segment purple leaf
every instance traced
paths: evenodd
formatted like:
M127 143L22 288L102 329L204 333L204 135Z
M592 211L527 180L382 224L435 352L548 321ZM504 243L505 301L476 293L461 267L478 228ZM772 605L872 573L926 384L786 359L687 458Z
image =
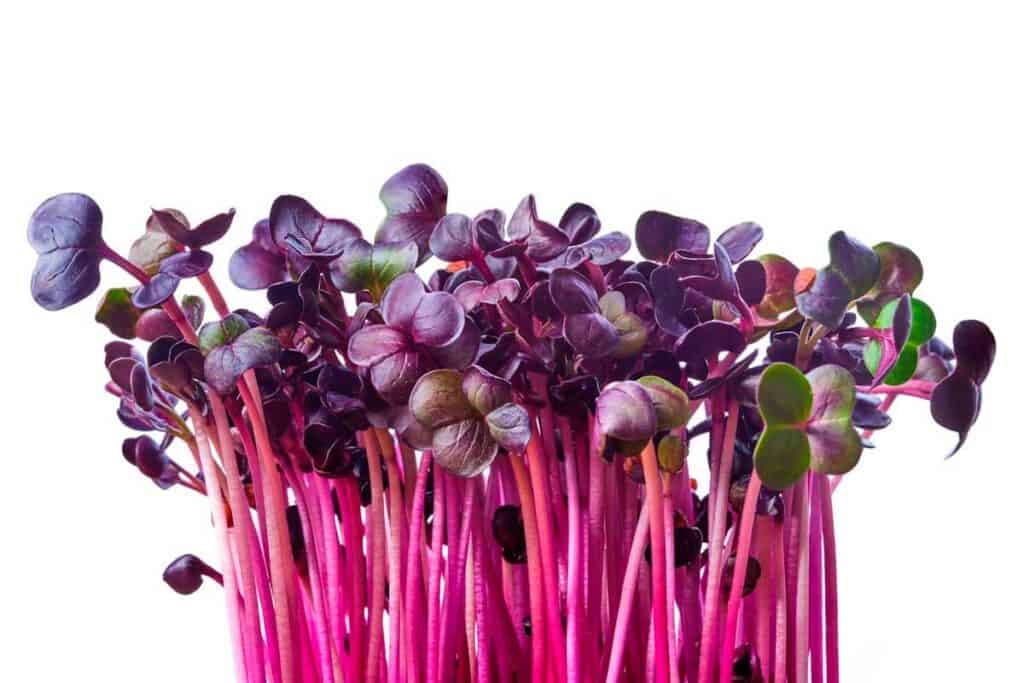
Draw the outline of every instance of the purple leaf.
M451 262L473 259L477 252L473 232L473 223L469 217L458 213L451 213L442 218L436 225L431 233L429 241L430 251L440 259Z
M930 409L933 419L942 427L957 432L959 438L957 443L947 457L954 455L963 445L971 428L977 419L980 409L981 395L980 388L967 373L954 371L934 387L930 401Z
M538 218L535 200L532 195L528 195L519 204L509 220L508 234L511 239L526 243L526 255L538 262L548 261L564 253L569 245L569 238L559 228Z
M849 303L853 298L852 292L842 277L830 267L826 267L817 271L815 278L809 289L797 294L795 299L798 310L806 317L824 325L829 328L837 328L841 324Z
M564 315L592 313L598 311L598 298L593 285L588 279L577 271L564 268L557 268L551 274L549 281L550 298Z
M141 286L133 293L132 301L135 306L142 309L155 307L160 305L174 294L181 279L169 273L159 272L149 280L149 282Z
M511 403L507 403L488 413L485 417L486 424L492 438L503 448L511 453L524 453L531 436L530 417L526 410L521 406Z
M657 417L653 403L648 393L639 383L632 381L617 381L607 385L598 397L596 407L596 418L602 431L606 435L619 440L635 442L648 440L652 437L657 426Z
M359 330L349 338L347 351L350 361L358 366L369 367L381 361L392 354L409 349L410 340L401 331L386 325L369 325Z
M695 220L679 217L660 211L647 211L638 218L636 226L636 240L639 251L645 258L665 263L671 253L679 249L697 253L706 253L710 242L710 232L707 226Z
M677 342L675 348L676 357L689 364L698 364L704 361L717 358L721 352L739 353L746 347L746 341L742 332L734 325L723 321L713 320L696 325L685 333Z
M287 279L288 274L285 256L272 240L270 234L269 220L263 219L254 225L252 241L234 252L229 260L229 277L236 286L248 290L262 290L273 284Z
M443 347L455 341L462 332L465 322L464 311L454 296L446 292L430 292L423 296L413 315L410 330L413 338L417 343L432 347Z
M732 263L740 263L750 254L763 237L764 232L762 227L756 223L750 222L743 222L729 228L715 240L725 248Z
M416 381L423 373L433 368L429 360L422 354L406 350L392 354L380 360L370 368L370 379L373 386L384 400L393 405L401 405L405 404Z
M234 209L217 215L204 221L193 229L189 229L188 222L181 213L171 210L162 210L152 209L152 216L163 232L179 243L192 249L197 249L215 242L223 237L231 226L235 213Z
M953 344L957 362L956 371L964 374L977 384L982 384L988 376L993 363L996 350L996 342L993 334L985 324L976 320L966 320L958 323L954 331Z
M206 380L212 388L222 394L230 393L237 381L245 371L274 363L281 354L281 346L277 337L266 328L256 327L247 330L232 341L216 347L209 352L204 363L204 372Z
M185 279L198 276L208 271L213 261L213 256L208 252L200 250L192 250L178 253L162 260L158 273L172 275L180 279Z
M569 206L563 214L559 222L559 228L568 238L571 244L578 245L593 239L601 229L601 223L595 210L587 204L577 202Z
M304 258L324 260L334 259L342 253L348 243L361 236L358 228L345 219L328 219L304 199L293 195L282 195L275 199L270 210L269 223L271 237L279 249L290 249L296 254Z
M615 351L619 343L619 335L614 325L610 322L600 313L569 314L564 318L563 331L565 338L576 352L587 358L601 358L609 355Z
M461 390L474 410L481 416L486 415L500 406L512 402L512 388L508 381L478 366L472 366L465 371L461 384Z
M30 220L27 233L29 243L39 256L31 277L31 292L36 303L47 310L60 310L85 298L98 287L100 280L99 264L102 259L103 242L101 234L102 214L97 204L89 197L83 194L68 193L55 196L43 202L35 211Z
M380 191L380 199L388 213L377 231L375 241L382 242L415 242L419 250L419 263L424 262L429 255L429 240L436 224L446 213L448 188L441 176L427 164L413 164L399 171L385 182Z
M403 329L410 329L415 313L426 293L425 286L415 273L406 273L393 280L382 297L380 307L384 320L387 324Z
M762 302L767 290L767 275L764 267L760 261L743 261L737 268L735 274L741 297L749 306L756 306Z
M851 299L859 297L872 288L878 282L881 266L879 256L874 250L848 235L842 231L837 231L829 239L830 266L843 278L850 289Z
M628 236L621 232L615 231L592 239L582 244L569 247L565 253L565 267L574 268L584 262L589 261L599 266L609 265L626 254L631 247L631 242Z
M477 353L480 346L481 336L479 328L471 318L466 318L462 331L456 339L448 344L441 347L436 347L430 350L431 357L442 367L460 369L466 368L476 360Z
M433 454L436 462L447 471L461 477L473 477L484 471L496 457L499 447L482 420L475 418L465 420L444 426L433 432L432 440Z

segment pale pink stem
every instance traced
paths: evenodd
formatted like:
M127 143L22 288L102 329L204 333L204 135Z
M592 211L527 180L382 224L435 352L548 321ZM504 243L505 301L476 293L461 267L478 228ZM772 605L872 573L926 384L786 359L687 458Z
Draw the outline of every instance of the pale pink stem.
M241 630L242 619L239 614L239 597L237 592L233 557L231 552L225 508L211 451L205 423L196 414L193 419L204 479L208 482L208 494L221 556L223 583L229 618L229 630L233 653L236 678L240 683L247 681Z
M626 570L622 586L621 597L616 615L606 679L606 683L615 683L622 673L622 662L625 649L628 626L639 572L647 542L649 523L648 501L645 499L633 538Z
M372 550L373 566L371 570L372 589L370 604L370 615L367 681L382 681L387 673L378 665L382 661L383 647L383 618L385 595L385 554L386 550L385 531L385 508L386 504L383 488L382 459L379 445L374 431L369 429L363 432L363 440L367 455L367 464L371 488L371 503L369 511L372 540ZM396 486L399 482L393 482L391 486Z
M775 522L774 557L775 591L775 611L776 617L775 636L774 671L773 680L777 683L785 683L788 669L787 662L788 647L787 643L788 625L787 621L788 615L785 551L785 524L780 520Z
M716 434L721 434L721 428L717 427L721 418L720 412L712 408L712 455L714 486L709 495L708 505L711 506L709 553L705 599L705 616L703 621L699 675L699 683L709 683L713 680L715 659L715 643L719 626L719 617L722 570L723 564L723 540L725 532L728 497L739 411L735 399L729 399L724 435L718 436L720 446L716 448ZM713 401L717 406L720 401Z
M824 672L823 629L823 606L822 583L823 578L822 555L822 534L821 493L818 481L826 476L815 473L809 473L810 503L809 576L809 640L811 663L811 683L822 683Z
M798 567L796 600L797 604L796 619L795 683L807 683L809 644L809 515L808 474L798 485L803 490L797 512L798 516Z

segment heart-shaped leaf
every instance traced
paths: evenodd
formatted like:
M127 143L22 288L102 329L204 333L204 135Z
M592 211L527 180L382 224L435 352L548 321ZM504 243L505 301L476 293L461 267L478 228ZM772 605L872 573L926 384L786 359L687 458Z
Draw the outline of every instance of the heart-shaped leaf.
M464 383L463 374L455 370L441 369L429 372L420 377L409 396L409 409L416 420L430 430L435 430L447 425L478 416L463 390Z
M214 348L205 356L204 371L206 381L217 391L223 395L231 392L235 384L244 372L250 369L264 366L274 363L281 354L281 346L277 337L266 328L257 327L249 329L230 341Z
M689 400L686 393L679 387L658 376L652 375L640 377L637 381L647 392L653 404L657 420L657 432L675 429L685 424L689 419Z
M193 229L189 229L188 222L181 213L171 210L159 210L153 209L152 214L153 218L164 232L177 242L192 249L198 249L217 241L225 235L230 227L235 213L234 209L214 216L202 222Z
M380 191L380 199L387 211L387 215L377 230L375 242L414 242L419 250L418 264L424 262L430 254L429 239L436 225L446 212L448 189L444 180L434 169L425 164L413 164L399 171L385 182Z
M820 365L805 376L795 367L786 363L774 363L763 371L757 389L758 405L765 427L755 450L755 467L767 487L780 490L797 482L810 467L816 471L831 474L842 474L853 468L859 459L863 447L851 420L856 395L854 379L846 369L835 365Z
M875 251L839 230L831 236L829 242L830 265L818 270L809 287L798 282L796 299L797 307L804 316L831 328L839 327L850 303L867 292L878 282L881 269L880 257Z
M509 219L508 234L511 239L526 243L526 255L538 262L548 261L557 257L565 252L570 243L567 235L554 225L539 219L533 195L527 195L520 203Z
M271 237L279 249L288 248L301 257L325 261L333 259L340 255L351 241L360 237L360 233L357 227L347 220L327 218L313 207L308 201L293 195L282 195L275 199L270 210L269 223Z
M355 292L366 290L378 299L392 281L404 273L412 272L416 266L418 254L416 245L412 242L400 243L381 243L372 245L360 238L350 242L342 255L330 264L330 276L333 283L343 292Z
M209 354L213 349L233 342L251 327L242 315L233 313L222 319L203 324L198 333L199 349L204 356Z
M69 193L55 196L43 202L35 211L30 220L27 233L29 243L39 256L31 278L31 292L36 303L47 310L60 310L85 298L98 287L100 280L99 263L103 259L102 222L102 212L96 203L85 194Z

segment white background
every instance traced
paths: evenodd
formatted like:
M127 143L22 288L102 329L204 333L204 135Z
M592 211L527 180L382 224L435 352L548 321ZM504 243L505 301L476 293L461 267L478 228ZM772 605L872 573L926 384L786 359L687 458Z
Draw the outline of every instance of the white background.
M763 249L783 252L804 266L824 263L826 235L841 227L870 243L888 239L913 246L927 267L920 295L937 309L942 336L965 316L987 320L1002 343L980 421L961 455L942 460L955 437L930 422L925 404L898 400L893 423L838 492L843 672L846 681L1007 681L1020 675L1020 496L1019 337L1022 121L1020 17L994 3L963 3L964 11L943 10L942 4L854 3L847 11L808 5L725 6L712 11L621 3L616 11L579 7L390 6L346 11L332 3L308 10L304 3L178 3L8 3L0 13L0 201L3 265L3 471L0 489L0 681L228 681L230 670L221 595L209 587L186 599L165 588L159 575L169 559L188 550L215 559L205 503L185 490L158 491L121 461L114 400L102 393L104 330L91 321L94 299L57 315L33 307L27 287L34 258L24 239L24 224L39 201L59 191L89 192L103 206L107 241L126 250L152 206L176 206L195 218L237 206L236 227L220 246L214 273L226 282L226 258L279 193L300 193L329 215L346 216L371 233L382 213L375 196L381 181L408 162L428 161L449 181L451 209L470 213L494 205L510 210L524 193L536 192L542 215L554 220L573 199L593 204L609 229L631 230L641 210L659 208L703 220L717 231L741 220L758 220L768 230ZM106 286L127 282L113 267L103 266Z

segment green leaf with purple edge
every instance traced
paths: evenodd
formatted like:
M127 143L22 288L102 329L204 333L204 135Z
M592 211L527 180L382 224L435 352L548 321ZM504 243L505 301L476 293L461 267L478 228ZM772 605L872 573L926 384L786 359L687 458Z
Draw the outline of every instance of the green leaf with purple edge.
M499 447L484 421L478 417L445 425L432 433L432 448L435 461L447 471L458 476L468 478L476 476L485 470L498 454Z
M787 259L777 254L765 254L758 259L764 268L766 275L766 284L765 293L756 308L759 315L766 318L773 319L795 307L794 282L799 270L794 264Z
M464 381L462 372L448 369L439 369L427 373L418 379L409 396L409 409L415 419L426 428L433 431L449 424L476 417L478 413L474 409L463 390Z
M95 316L96 321L106 326L112 334L123 339L134 339L136 335L136 325L142 315L142 311L132 304L131 291L126 288L114 288L106 291L98 305Z
M908 248L891 242L882 242L873 247L880 260L880 272L877 283L858 301L858 312L869 324L873 324L883 306L905 294L912 294L920 284L923 278L923 266L916 254Z
M617 336L617 341L614 347L610 352L613 357L619 359L635 356L643 350L647 341L647 329L643 320L637 315L627 310L627 300L622 291L612 290L607 292L601 298L598 303L601 314L613 327Z
M491 436L502 448L513 453L524 453L531 436L531 430L529 413L523 407L513 403L506 403L486 414L485 421Z
M200 297L193 295L185 295L181 301L181 307L188 321L193 329L198 329L202 324L205 312L205 301Z
M129 249L128 260L151 276L158 272L161 261L177 252L180 246L164 230L154 211L146 221L146 229L142 236L135 240ZM188 223L187 218L179 211L175 209L163 209L162 212L173 216L175 220L183 224L187 229Z
M690 417L689 400L687 394L678 386L656 375L648 375L639 378L637 381L647 392L653 404L657 420L657 432L675 429L687 423Z
M838 475L847 473L858 463L863 447L861 440L851 421L856 398L856 383L850 372L838 365L823 365L811 370L806 377L811 387L813 400L810 418L804 428L810 442L810 468L820 473Z
M461 381L461 390L472 407L480 415L486 415L504 404L511 403L513 399L511 384L503 378L493 374L478 366L472 366L466 370Z
M331 281L342 291L351 293L366 290L378 298L391 282L401 275L414 270L417 264L418 252L416 245L412 242L371 244L365 240L358 238L349 243L342 254L329 265Z
M873 327L877 329L892 329L897 357L888 359L888 368L883 367L884 350L882 343L872 339L865 345L863 357L865 365L872 374L877 377L881 368L884 372L884 382L889 385L900 385L911 379L916 371L919 357L919 347L927 342L934 336L936 329L936 320L932 309L921 300L904 295L898 299L891 301L884 306L876 317ZM905 341L904 345L899 344L894 324L904 300L909 301L909 327L900 334Z
M203 325L198 331L199 349L205 357L214 349L223 345L232 343L251 327L242 315L234 313L222 319L209 322Z
M387 215L377 230L375 242L415 242L419 251L418 264L422 264L430 255L429 244L430 237L437 223L446 213L448 190L446 183L437 171L425 164L414 164L401 169L383 184L379 196L387 211Z
M275 363L281 352L281 344L277 337L264 327L255 327L247 330L229 342L215 347L206 356L204 364L204 373L207 383L219 393L224 394L231 392L236 382L245 371Z
M100 281L99 265L103 258L102 213L96 202L84 194L68 193L49 198L36 209L29 222L27 233L28 240L38 257L31 279L31 293L36 303L46 310L56 311L77 303L95 291Z
M706 225L694 220L676 216L665 212L651 210L644 213L638 218L636 226L636 245L642 256L647 259L664 263L672 252L680 249L696 253L706 253L710 243L710 232Z

